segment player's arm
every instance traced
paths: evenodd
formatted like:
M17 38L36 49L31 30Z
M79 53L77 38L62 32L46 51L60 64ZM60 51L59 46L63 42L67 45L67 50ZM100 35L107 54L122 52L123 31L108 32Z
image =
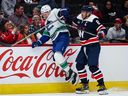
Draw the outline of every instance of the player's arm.
M78 27L78 23L77 25L78 20L77 17L74 17L72 20L72 24L73 26Z
M103 24L102 25L97 17L95 20L94 18L94 26L96 27L96 31L99 39L103 39L107 33L107 31Z
M72 19L72 26L74 26L74 30L75 29L82 31L85 31L85 27L81 22L81 20L76 17Z
M32 48L43 45L43 44L49 40L50 38L49 34L47 30L44 30L42 37L38 40L37 41L32 43Z

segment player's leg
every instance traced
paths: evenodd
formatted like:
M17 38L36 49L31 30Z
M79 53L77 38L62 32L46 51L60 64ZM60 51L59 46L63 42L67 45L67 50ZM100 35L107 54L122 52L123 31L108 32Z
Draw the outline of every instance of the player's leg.
M67 81L71 81L73 85L74 83L74 85L78 82L77 78L78 79L77 73L72 70L69 66L63 55L63 54L65 51L69 43L69 38L68 34L63 34L58 37L60 38L58 38L53 42L53 46L54 58L57 64L61 66L62 69L66 72L66 76L65 80Z
M63 54L68 46L69 44L70 39L69 38L69 34L67 33L60 33L58 37L57 37L55 41L53 41L53 52L56 53L54 52L59 51Z
M101 94L102 95L107 94L106 89L104 82L103 74L102 73L98 66L98 62L99 64L98 60L99 60L100 46L99 44L95 44L87 46L87 48L86 52L88 56L88 61L89 69L93 75L96 80L97 80L98 84L97 86L99 87L98 91L100 95Z
M57 64L61 66L61 67L66 73L66 78L65 79L68 83L69 81L72 82L72 84L76 85L78 81L78 78L77 73L72 70L69 66L67 62L64 57L60 51L56 51L54 55L55 60Z
M85 47L82 46L76 60L77 64L76 62L76 68L78 72L79 77L81 81L81 87L77 88L76 91L77 94L89 93L89 89L88 82L89 84L87 77L87 73L85 67L85 66L87 63L87 58L85 52Z

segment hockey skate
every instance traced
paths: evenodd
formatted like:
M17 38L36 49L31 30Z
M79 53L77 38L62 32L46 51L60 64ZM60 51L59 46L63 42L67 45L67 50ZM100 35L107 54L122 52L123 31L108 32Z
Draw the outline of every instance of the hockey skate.
M80 83L82 84L81 87L76 89L76 94L88 94L89 92L89 85L84 83Z
M70 70L66 73L66 78L64 79L68 82L70 82L74 85L76 85L78 83L79 79L77 78L79 78L76 72L75 73L72 69L68 69Z
M107 95L108 93L106 88L104 84L102 85L96 85L99 87L98 91L99 95Z

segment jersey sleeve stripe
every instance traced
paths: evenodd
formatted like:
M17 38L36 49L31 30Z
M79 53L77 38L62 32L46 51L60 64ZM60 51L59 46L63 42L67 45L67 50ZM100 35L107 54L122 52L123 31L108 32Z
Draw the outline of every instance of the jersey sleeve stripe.
M103 29L107 29L102 25L101 25L95 30L98 32Z

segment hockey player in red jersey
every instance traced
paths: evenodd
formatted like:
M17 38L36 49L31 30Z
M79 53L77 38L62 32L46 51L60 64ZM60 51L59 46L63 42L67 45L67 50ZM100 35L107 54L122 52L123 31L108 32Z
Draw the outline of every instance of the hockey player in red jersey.
M98 61L100 52L100 48L99 39L105 38L104 37L106 33L107 32L105 27L101 24L97 16L96 16L92 14L92 10L93 10L91 6L87 5L82 7L81 12L73 21L74 26L76 26L79 30L80 28L79 32L81 48L76 60L77 64L76 63L76 68L78 72L80 80L81 80L82 87L76 89L76 93L88 93L89 91L89 80L87 78L87 72L85 68L85 65L88 65L89 69L98 83L99 88L98 91L100 95L102 95L107 94L106 89L104 82L103 74L102 73L98 66ZM91 33L92 34L87 34L87 33ZM93 34L95 35L90 35Z

